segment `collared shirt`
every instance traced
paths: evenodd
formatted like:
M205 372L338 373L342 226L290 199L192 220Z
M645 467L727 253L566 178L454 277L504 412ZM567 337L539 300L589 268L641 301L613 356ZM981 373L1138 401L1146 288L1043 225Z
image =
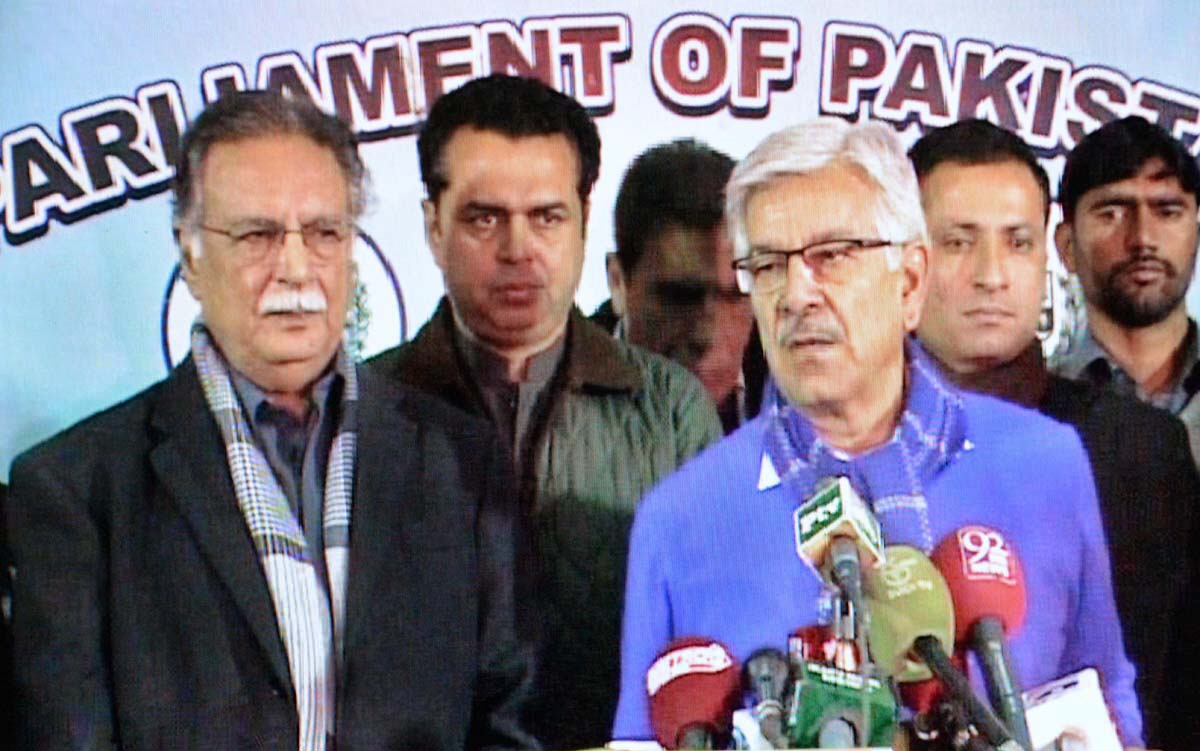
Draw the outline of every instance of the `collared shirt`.
M1090 329L1086 329L1077 344L1061 358L1054 368L1057 373L1066 377L1112 388L1116 392L1132 396L1175 414L1180 413L1200 388L1200 342L1197 335L1197 323L1189 318L1188 329L1182 344L1182 366L1178 377L1166 391L1147 395L1093 336Z
M241 403L256 444L263 452L305 535L313 563L321 579L325 582L323 523L324 495L327 462L335 429L342 384L342 377L331 369L314 383L307 419L302 423L286 411L271 404L264 391L238 371L231 369L232 381Z
M530 357L523 380L516 382L509 380L507 360L478 342L455 326L455 342L472 374L486 408L501 440L511 448L518 477L522 476L532 447L532 428L540 423L548 409L552 391L549 387L563 359L566 338L564 332L548 348Z

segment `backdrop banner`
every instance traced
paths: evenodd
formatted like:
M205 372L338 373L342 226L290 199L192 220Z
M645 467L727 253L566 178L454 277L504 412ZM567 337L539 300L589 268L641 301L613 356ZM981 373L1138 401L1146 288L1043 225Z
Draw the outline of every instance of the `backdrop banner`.
M596 117L603 144L601 176L592 194L584 276L576 299L587 312L607 297L603 254L612 250L612 207L624 169L644 148L677 138L694 137L739 158L771 131L821 114L892 122L907 144L928 128L982 116L1018 132L1037 150L1056 185L1065 155L1083 134L1118 116L1144 114L1200 150L1200 83L1193 74L1200 23L1190 2L1052 3L1031 0L885 3L852 0L797 2L494 2L488 6L449 0L434 5L348 1L333 3L108 0L48 5L27 0L0 3L0 215L0 481L16 454L73 422L158 380L187 352L187 330L198 308L178 278L177 252L171 239L169 190L181 132L192 117L227 90L267 87L306 96L348 121L361 136L374 195L354 248L360 280L348 330L361 355L372 354L406 339L428 318L442 292L441 278L424 243L415 139L432 101L471 78L499 71L535 76L578 99ZM1052 252L1042 326L1048 351L1063 345L1077 325L1078 301Z

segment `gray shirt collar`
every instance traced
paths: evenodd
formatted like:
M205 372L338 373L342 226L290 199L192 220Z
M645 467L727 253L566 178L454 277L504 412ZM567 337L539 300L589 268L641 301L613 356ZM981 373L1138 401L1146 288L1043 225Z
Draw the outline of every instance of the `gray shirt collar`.
M1178 380L1165 392L1149 397L1143 394L1132 379L1092 334L1089 328L1085 328L1080 339L1060 360L1056 368L1058 373L1066 377L1103 386L1110 386L1119 392L1128 393L1159 407L1175 413L1182 409L1200 388L1200 341L1195 320L1189 318L1188 327L1183 344L1183 363Z

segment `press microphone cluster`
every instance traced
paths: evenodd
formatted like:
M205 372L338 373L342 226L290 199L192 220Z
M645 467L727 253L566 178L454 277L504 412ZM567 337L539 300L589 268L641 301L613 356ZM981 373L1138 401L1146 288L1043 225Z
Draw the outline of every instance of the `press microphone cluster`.
M710 639L691 637L674 640L653 663L646 677L652 728L660 745L673 749L748 748L733 729L737 708L749 703L755 734L767 748L841 748L890 745L895 731L896 706L889 687L882 681L864 676L859 670L862 663L853 642L837 637L829 625L800 628L789 641L789 655L771 647L754 651L742 669L724 644ZM867 717L860 713L864 695L871 706Z
M943 743L927 747L1000 751L1031 750L1019 683L1008 656L1004 639L1022 628L1026 605L1024 578L1016 554L998 531L980 526L964 526L941 542L930 557L908 546L883 546L880 525L846 478L829 478L794 513L796 552L826 583L821 620L787 635L787 652L768 646L750 654L743 669L725 646L709 638L689 637L673 641L649 669L646 679L652 726L659 744L668 749L747 748L842 748L891 745L898 725L896 695L915 700L916 728ZM977 697L964 674L966 649L977 652L992 705Z

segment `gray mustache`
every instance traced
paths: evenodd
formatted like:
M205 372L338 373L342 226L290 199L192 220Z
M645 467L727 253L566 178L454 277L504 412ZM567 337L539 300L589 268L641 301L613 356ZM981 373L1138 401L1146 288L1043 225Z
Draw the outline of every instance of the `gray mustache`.
M777 344L784 346L793 341L810 339L835 343L843 341L844 337L840 327L835 322L827 320L815 320L808 316L791 316L781 321L781 325L777 332Z
M300 289L288 289L271 292L260 301L258 314L287 313L311 313L322 312L327 309L327 300L322 290L318 287L307 287Z

